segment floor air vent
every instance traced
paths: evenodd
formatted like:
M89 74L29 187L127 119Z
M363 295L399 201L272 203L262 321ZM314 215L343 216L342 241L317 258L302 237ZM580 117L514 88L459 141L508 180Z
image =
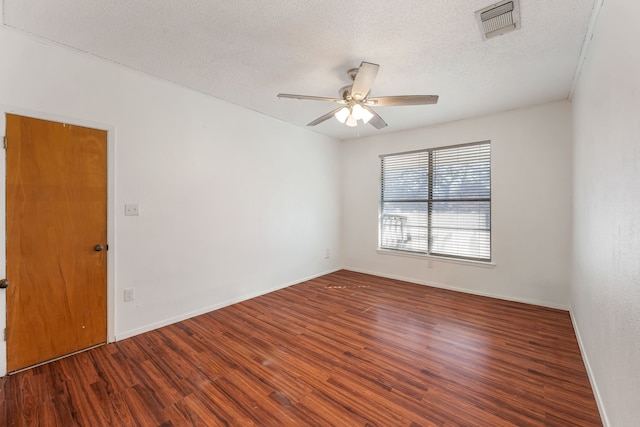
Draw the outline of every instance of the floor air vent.
M483 40L485 40L520 28L520 17L519 4L518 0L509 0L497 3L482 9L476 12L476 17L478 21Z
M367 285L327 285L325 289L347 289L364 288L368 288L371 286Z

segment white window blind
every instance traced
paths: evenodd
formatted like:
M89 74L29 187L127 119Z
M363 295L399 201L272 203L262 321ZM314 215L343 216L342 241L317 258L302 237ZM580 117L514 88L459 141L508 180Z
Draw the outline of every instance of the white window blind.
M491 175L490 142L483 142L463 145L381 156L381 195L379 241L379 248L442 256L487 261L491 260Z

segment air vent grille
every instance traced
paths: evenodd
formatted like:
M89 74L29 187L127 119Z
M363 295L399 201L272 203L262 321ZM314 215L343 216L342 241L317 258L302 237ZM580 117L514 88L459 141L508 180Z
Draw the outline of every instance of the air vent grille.
M479 24L483 39L488 39L516 29L520 27L520 20L519 5L517 0L510 0L494 4L476 12L476 16Z

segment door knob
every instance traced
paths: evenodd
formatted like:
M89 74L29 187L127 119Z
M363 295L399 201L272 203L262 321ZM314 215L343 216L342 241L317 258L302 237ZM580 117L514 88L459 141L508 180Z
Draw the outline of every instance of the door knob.
M104 246L100 244L98 244L94 246L94 251L99 252L103 251L104 250Z
M0 289L4 289L8 287L9 285L9 281L6 279L1 279L0 282Z

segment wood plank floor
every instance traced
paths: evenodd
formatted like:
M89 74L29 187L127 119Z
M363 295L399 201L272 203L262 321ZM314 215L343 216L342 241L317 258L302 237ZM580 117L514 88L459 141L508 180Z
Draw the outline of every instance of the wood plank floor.
M601 422L572 326L567 312L448 291L346 271L341 271L163 328L0 379L0 426L15 426L449 426L600 426Z

